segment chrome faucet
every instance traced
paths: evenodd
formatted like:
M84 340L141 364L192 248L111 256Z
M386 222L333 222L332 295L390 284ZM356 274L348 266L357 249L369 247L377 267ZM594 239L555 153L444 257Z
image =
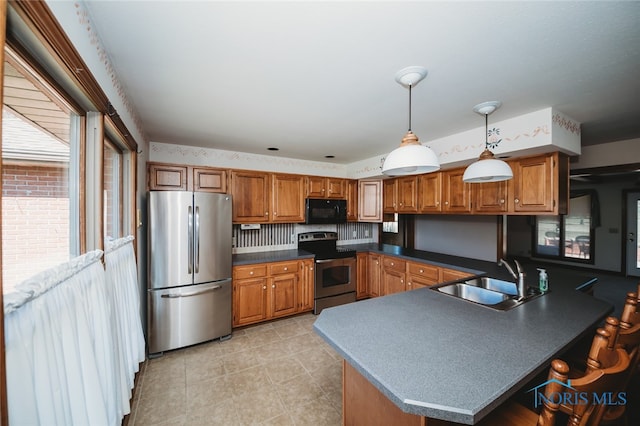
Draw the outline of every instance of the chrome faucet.
M518 297L521 299L527 296L527 287L525 283L525 274L519 262L514 259L517 271L517 275L508 263L503 259L499 259L498 266L503 265L513 277L517 282L517 287Z

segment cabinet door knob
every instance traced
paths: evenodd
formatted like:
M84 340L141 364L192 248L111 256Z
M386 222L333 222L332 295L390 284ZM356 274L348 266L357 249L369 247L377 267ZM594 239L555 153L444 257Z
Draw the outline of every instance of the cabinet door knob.
M274 211L273 216L277 216L277 213L275 212Z
M249 274L252 275L255 273L252 271L251 270Z
M272 284L272 288L275 288L276 287L275 284Z
M267 285L263 286L263 290L266 290L267 287L265 286Z
M444 204L447 205L450 203L447 201L446 200Z
M284 270L287 271L288 269L288 267L284 267Z
M265 216L268 216L268 212L265 212Z
M517 198L515 198L514 201L517 205L519 203L519 199Z
M419 272L422 273L425 271L422 269L420 269Z
M500 199L500 204L504 204L505 202L505 200L504 199Z

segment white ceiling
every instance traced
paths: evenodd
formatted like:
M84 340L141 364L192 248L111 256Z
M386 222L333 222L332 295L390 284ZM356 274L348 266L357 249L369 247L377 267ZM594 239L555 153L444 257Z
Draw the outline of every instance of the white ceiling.
M157 1L84 1L94 26L150 141L340 163L347 163L387 153L398 145L408 126L408 90L394 81L395 72L409 65L426 66L429 76L412 90L412 128L422 143L484 125L484 119L472 111L474 104L495 99L504 103L488 120L498 121L552 106L582 124L582 145L640 137L640 2L512 2L296 1L281 2ZM281 148L277 154L267 151L268 146ZM336 155L331 161L324 155Z

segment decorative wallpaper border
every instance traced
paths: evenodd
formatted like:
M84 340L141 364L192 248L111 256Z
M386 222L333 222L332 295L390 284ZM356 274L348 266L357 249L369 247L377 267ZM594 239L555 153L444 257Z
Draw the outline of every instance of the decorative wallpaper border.
M558 113L555 113L552 118L552 122L563 128L573 134L580 135L581 133L580 123L578 123Z
M125 108L129 116L132 120L138 132L144 140L145 143L149 141L143 129L142 122L135 110L132 103L128 99L124 88L117 78L117 74L112 64L108 54L103 47L98 34L92 26L89 13L83 5L76 1L74 4L79 23L85 27L91 45L95 47L96 51L101 62L111 81L112 85Z
M256 170L272 171L299 170L313 170L325 172L332 172L340 176L344 175L346 171L346 166L341 164L327 163L304 160L231 151L220 150L209 148L186 146L162 143L158 142L150 142L149 147L151 161L158 161L153 155L162 156L180 157L189 164L203 160L207 161L207 165L228 167L235 163L251 163Z

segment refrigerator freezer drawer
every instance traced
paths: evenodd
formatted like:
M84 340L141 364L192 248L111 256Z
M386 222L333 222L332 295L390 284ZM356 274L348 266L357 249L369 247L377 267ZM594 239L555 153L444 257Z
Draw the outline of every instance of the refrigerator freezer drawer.
M231 334L232 324L231 278L210 283L178 287L169 289L155 290L148 290L149 328L148 332L149 350L150 354L161 352L191 345Z

